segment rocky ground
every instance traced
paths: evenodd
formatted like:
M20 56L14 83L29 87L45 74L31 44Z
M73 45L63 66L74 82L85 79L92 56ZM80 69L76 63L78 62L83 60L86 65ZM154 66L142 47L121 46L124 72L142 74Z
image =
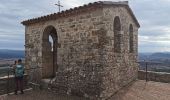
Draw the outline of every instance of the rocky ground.
M78 97L71 96L59 95L53 93L48 91L42 91L38 90L34 91L32 89L31 91L27 91L23 94L13 95L8 95L0 96L0 100L86 100L86 99Z
M120 91L111 98L109 99L112 100L170 100L170 84L168 83L152 82L151 81L147 82L140 80L126 87Z
M151 81L146 83L145 81L139 80L124 88L108 100L170 100L170 84L166 83L155 82L151 82ZM86 99L78 97L71 96L67 96L57 95L51 92L45 91L36 91L31 90L31 91L24 92L26 93L22 95L21 94L17 95L6 95L0 96L0 100L86 100Z

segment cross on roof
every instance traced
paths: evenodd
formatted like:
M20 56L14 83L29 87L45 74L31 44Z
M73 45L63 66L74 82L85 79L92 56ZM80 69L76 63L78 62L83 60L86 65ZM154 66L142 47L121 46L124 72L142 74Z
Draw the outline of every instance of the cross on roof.
M60 13L60 7L64 7L60 4L60 0L58 0L58 4L54 4L58 6L59 10Z

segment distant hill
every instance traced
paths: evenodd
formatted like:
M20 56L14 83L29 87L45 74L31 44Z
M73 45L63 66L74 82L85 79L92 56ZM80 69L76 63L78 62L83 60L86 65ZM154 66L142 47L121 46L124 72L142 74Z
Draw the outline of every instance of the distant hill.
M150 56L151 55L153 54L151 53L139 53L138 56L138 60L147 60Z
M151 55L150 56L151 59L170 59L170 53L168 52L164 52L166 53L155 53Z
M1 59L12 58L24 58L25 56L25 51L23 50L12 50L0 49L0 57Z
M157 61L162 60L170 60L170 52L159 52L155 53L139 53L139 60L159 60Z
M148 63L148 70L162 72L169 72L170 74L170 52L160 52L156 53L139 53L139 57L138 59L140 63L140 69L141 69L145 70L146 62L143 62L143 60L147 61Z

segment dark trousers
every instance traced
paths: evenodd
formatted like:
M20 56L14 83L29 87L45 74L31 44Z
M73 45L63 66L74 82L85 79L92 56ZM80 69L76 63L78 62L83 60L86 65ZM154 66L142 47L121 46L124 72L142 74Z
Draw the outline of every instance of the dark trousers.
M23 76L21 77L15 77L15 81L16 85L15 93L18 93L16 92L20 89L21 92L23 92Z

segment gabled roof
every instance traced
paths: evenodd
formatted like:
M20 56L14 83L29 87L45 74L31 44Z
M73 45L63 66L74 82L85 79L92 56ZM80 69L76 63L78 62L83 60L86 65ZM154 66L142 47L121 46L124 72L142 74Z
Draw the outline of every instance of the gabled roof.
M98 8L102 8L102 7L110 5L111 6L122 6L127 8L125 9L127 9L134 20L137 26L140 27L140 25L137 20L131 9L128 4L128 1L121 1L117 2L107 1L97 1L99 2L90 3L86 5L81 6L69 9L70 10L61 11L63 12L54 13L49 15L43 16L36 18L31 19L21 22L23 25L28 25L44 21L53 20L60 18L67 17L71 16L72 15L78 14L84 12L92 11L97 9Z

